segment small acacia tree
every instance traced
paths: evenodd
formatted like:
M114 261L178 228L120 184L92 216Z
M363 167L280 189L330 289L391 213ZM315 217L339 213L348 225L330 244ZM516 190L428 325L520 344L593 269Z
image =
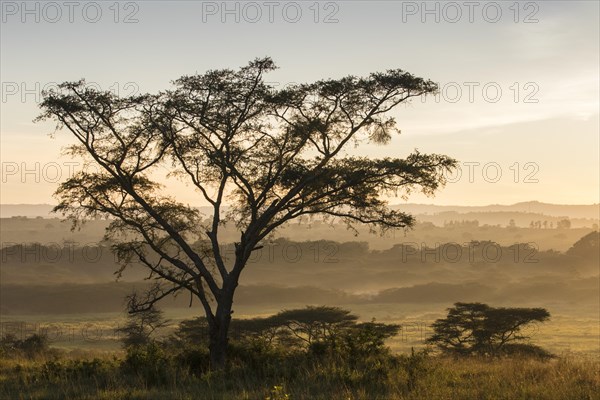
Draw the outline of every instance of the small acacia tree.
M224 365L234 294L242 272L250 256L275 229L297 217L318 214L342 219L349 224L362 223L377 226L382 229L410 227L415 222L409 214L389 209L380 195L393 194L404 196L416 189L430 195L444 183L444 172L455 168L455 160L442 155L426 155L416 151L404 158L375 159L347 155L344 150L365 141L387 144L395 130L395 121L387 112L412 98L436 92L436 84L400 70L391 70L361 78L352 76L291 86L278 90L264 81L264 74L276 68L271 59L263 57L238 70L213 70L201 75L185 76L175 81L174 89L157 94L123 97L86 87L84 81L63 83L57 90L45 92L40 119L52 119L74 136L75 143L67 152L95 166L76 174L60 185L56 194L61 203L54 209L77 221L102 216L112 219L106 235L125 266L133 262L141 263L166 285L157 285L133 308L144 309L165 296L185 289L200 300L209 325L211 362L216 369ZM163 167L195 188L201 199L214 209L208 222L192 207L179 202L156 181L156 173ZM224 223L235 224L239 231L234 257L227 259L221 254L219 232Z
M276 315L278 318L299 341L303 342L309 347L316 342L334 340L340 331L355 325L359 317L346 310L338 307L320 306L318 307L308 306L302 309L285 310Z
M168 326L169 321L164 319L162 310L157 309L152 306L142 311L128 314L128 322L116 330L121 336L120 340L125 348L134 348L140 346L146 345L152 342L152 337L158 329Z
M518 344L530 338L522 332L526 327L537 322L543 322L549 319L550 315L545 308L494 308L482 303L455 303L454 307L448 309L448 314L446 318L436 320L433 325L434 333L426 341L436 345L443 351L456 354L486 354L497 355L503 353L514 344ZM528 350L521 346L516 348L522 350ZM530 350L539 350L531 346Z

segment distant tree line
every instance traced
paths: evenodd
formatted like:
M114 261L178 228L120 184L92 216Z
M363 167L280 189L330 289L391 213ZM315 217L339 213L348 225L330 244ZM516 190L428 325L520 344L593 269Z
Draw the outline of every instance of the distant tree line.
M536 221L531 221L529 227L532 229L554 229L555 226L553 221L543 220L545 221L538 220ZM556 229L571 229L571 221L568 219L564 219L556 221ZM513 223L514 226L514 222L512 219ZM510 222L509 225L510 227Z

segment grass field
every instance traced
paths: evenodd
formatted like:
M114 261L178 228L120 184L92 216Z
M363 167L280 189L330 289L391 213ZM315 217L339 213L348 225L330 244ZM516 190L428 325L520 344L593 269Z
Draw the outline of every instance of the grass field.
M425 347L423 339L431 333L429 326L433 320L444 316L445 305L420 305L393 307L385 304L352 305L352 310L364 320L375 318L381 322L402 324L401 333L387 342L393 357L347 363L338 359L312 360L273 356L251 362L234 362L226 372L198 372L152 359L143 360L142 366L150 366L150 370L127 370L124 366L127 355L121 348L115 328L126 321L122 313L46 315L13 315L2 318L2 332L26 336L33 333L47 333L57 353L31 359L0 359L0 400L29 399L41 400L64 399L146 400L197 399L327 400L426 399L507 399L591 400L600 398L600 367L599 326L595 310L562 307L550 320L531 331L532 341L559 356L548 360L513 356L509 358L454 358L433 354L425 356L419 350ZM162 334L170 334L180 321L198 316L197 309L165 309L165 315L172 323ZM279 311L281 306L275 305L271 308L237 307L237 318L245 318L270 315ZM303 307L301 304L286 304L284 308Z
M456 359L441 357L428 357L424 359L406 357L390 365L373 364L366 368L353 368L333 362L308 365L291 365L287 363L267 376L252 371L233 368L225 373L196 376L171 374L166 381L158 383L121 373L116 359L103 355L101 359L84 363L72 361L62 361L62 368L41 361L2 360L0 364L1 387L0 394L1 399L36 399L41 400L64 399L146 399L150 400L193 399L262 399L277 400L390 399L504 399L508 400L527 399L583 400L600 399L600 365L598 360L569 356L547 361L515 358L505 359ZM79 365L70 370L66 365Z

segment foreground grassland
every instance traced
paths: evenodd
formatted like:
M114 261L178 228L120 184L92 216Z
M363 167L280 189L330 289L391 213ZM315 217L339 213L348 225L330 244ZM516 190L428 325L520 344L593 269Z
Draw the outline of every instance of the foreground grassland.
M44 360L0 359L0 399L154 399L158 400L185 399L266 399L270 400L395 399L540 399L573 400L600 399L600 361L582 356L567 355L548 360L515 357L495 359L472 358L460 359L437 356L427 356L419 353L411 356L401 356L366 362L349 363L338 360L323 360L265 359L260 365L234 364L225 373L211 373L191 374L181 370L161 370L160 362L147 360L147 369L131 373L124 369L120 355L71 358L67 355L53 361Z

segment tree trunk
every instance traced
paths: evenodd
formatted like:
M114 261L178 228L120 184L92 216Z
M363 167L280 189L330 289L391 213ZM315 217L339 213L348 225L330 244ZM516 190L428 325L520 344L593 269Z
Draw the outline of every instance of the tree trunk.
M213 370L221 370L225 367L227 344L227 335L222 333L224 331L219 329L214 332L211 332L210 345L209 343L210 361L210 368Z
M224 299L217 307L217 311L213 323L210 327L210 340L209 344L210 362L211 369L216 370L221 370L225 368L228 340L228 336L231 317L231 309L232 303L231 299Z
M239 276L248 256L241 253L240 246L236 250L236 263L229 276L223 283L223 290L217 302L217 309L212 323L210 327L210 335L209 348L211 369L217 370L221 370L225 368L228 343L228 337L232 311L233 299L235 291L238 285Z

